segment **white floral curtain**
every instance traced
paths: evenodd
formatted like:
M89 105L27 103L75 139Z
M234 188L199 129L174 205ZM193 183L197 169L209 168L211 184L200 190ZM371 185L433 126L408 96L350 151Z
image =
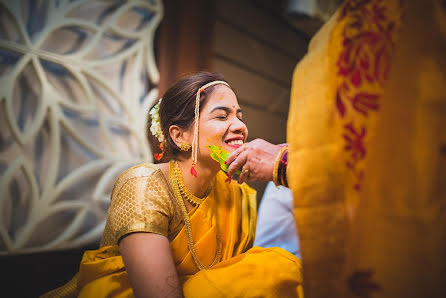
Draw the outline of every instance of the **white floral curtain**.
M25 252L90 245L99 241L103 230L113 182L122 170L135 163L152 160L146 140L146 123L149 106L157 99L159 75L154 56L154 35L163 14L162 0L121 1L117 0L40 1L36 0L0 0L0 253Z

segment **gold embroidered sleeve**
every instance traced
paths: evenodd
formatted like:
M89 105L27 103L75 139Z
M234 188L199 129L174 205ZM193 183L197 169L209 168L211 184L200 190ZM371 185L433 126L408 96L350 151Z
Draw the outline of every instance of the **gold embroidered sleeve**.
M167 236L168 234L169 222L172 212L172 207L166 183L162 173L159 169L153 171L149 174L126 177L123 182L120 178L116 183L112 195L112 199L108 214L106 226L104 233L103 244L117 244L120 239L125 235L135 232L149 232ZM107 239L107 233L111 239Z

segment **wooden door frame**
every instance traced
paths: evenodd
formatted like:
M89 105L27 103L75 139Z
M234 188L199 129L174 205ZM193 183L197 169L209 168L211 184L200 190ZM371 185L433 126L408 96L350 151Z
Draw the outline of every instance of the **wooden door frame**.
M214 56L214 31L216 15L216 0L164 0L164 17L161 23L159 35L158 57L160 74L159 89L160 98L171 84L185 74L197 71L212 71L212 63Z

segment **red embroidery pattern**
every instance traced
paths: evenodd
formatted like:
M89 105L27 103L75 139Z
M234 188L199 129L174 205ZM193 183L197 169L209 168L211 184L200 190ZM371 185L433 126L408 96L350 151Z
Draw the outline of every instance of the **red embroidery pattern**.
M390 61L397 33L402 17L402 3L388 0L349 0L344 5L340 14L340 22L345 21L342 31L342 49L337 61L337 68L339 77L335 100L335 106L339 116L346 123L343 127L343 138L345 142L344 150L347 154L346 167L352 172L355 181L353 188L359 192L364 176L362 161L366 158L367 154L366 138L367 134L367 123L370 117L379 110L381 97L383 92L383 85L387 79L390 68ZM393 3L393 11L391 7Z

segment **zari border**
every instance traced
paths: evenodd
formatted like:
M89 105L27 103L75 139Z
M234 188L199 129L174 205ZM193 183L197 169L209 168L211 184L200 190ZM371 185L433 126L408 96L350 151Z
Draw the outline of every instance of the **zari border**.
M142 222L138 222L124 227L117 231L115 235L115 243L118 244L119 240L124 236L131 233L138 232L144 232L153 233L165 236L167 237L167 232L166 234L165 229L159 227L151 224Z

